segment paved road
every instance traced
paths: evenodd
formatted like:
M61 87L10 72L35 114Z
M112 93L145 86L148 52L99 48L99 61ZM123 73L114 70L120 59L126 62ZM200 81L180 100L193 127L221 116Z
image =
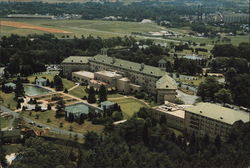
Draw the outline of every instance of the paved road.
M184 103L189 105L194 104L196 100L198 97L199 96L193 95L189 95L185 93L181 92L183 91L177 90L177 97L182 100L184 101Z

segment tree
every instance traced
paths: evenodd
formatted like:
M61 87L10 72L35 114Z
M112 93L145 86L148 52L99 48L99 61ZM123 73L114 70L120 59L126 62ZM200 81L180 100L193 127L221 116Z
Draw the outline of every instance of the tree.
M224 104L227 103L232 103L232 96L230 90L222 88L223 89L221 89L217 92L215 94L215 99L219 102Z
M65 114L65 101L62 99L60 99L57 103L56 110L57 108L55 117L59 118L57 117L63 117Z
M97 133L92 131L90 133L89 131L84 135L85 139L85 144L87 148L89 148L93 147L97 145L99 141L99 137Z
M23 97L25 94L24 88L21 80L19 76L18 77L16 82L15 97L16 101L18 98L19 97Z
M105 86L103 85L101 85L99 89L99 102L102 102L107 100L107 91Z
M60 76L59 75L55 75L54 78L54 86L57 92L58 91L63 91L63 87L64 88L62 80Z
M199 86L197 91L197 95L201 97L203 101L205 101L210 100L210 101L215 99L215 93L219 91L221 89L221 85L219 83L215 78L211 77L207 77L204 83L203 81Z
M96 101L95 95L95 91L93 87L91 86L88 93L88 98L87 99L88 103L95 103Z
M60 122L60 123L59 127L62 128L64 124L62 123L64 122Z

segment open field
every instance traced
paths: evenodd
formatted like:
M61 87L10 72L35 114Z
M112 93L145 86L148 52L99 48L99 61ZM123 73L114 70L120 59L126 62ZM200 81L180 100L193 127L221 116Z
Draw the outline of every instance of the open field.
M118 36L122 36L129 35L133 32L142 32L157 31L166 30L166 28L159 26L156 24L141 24L137 22L129 22L113 21L91 20L55 20L35 19L2 19L2 21L7 21L20 22L24 24L30 24L34 26L38 26L55 29L63 30L67 32L73 32L69 34L67 34L71 37L75 36L79 37L82 35L86 36L90 35L103 37L106 38ZM4 35L9 35L12 33L21 34L19 35L24 35L31 34L26 29L3 26L2 26L1 30L1 34ZM45 32L38 30L32 30L31 33L43 34ZM66 34L60 33L54 33L59 37Z
M60 129L69 130L72 125L72 127L74 132L82 133L86 133L88 131L94 131L99 133L103 130L104 126L102 125L94 125L90 122L86 120L85 119L84 124L80 125L78 123L74 122L70 123L70 122L65 121L64 117L60 118L55 118L55 111L48 111L44 112L32 112L32 114L30 117L29 112L23 112L22 115L28 118L30 118L37 121L54 127L59 128L61 122L63 123L63 127ZM39 119L36 119L36 115L39 115ZM51 122L48 123L47 121L49 118Z
M122 98L120 99L112 99L111 101L118 103L120 105L124 115L124 118L128 118L133 116L134 113L138 112L140 108L145 107L147 107L146 104L138 100L131 98Z

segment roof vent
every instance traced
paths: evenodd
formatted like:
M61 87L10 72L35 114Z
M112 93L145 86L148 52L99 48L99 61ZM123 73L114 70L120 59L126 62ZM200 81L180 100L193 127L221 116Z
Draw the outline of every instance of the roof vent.
M202 113L202 111L199 112Z
M152 70L151 73L152 74L153 74Z
M220 119L223 119L223 117L220 117Z
M144 68L144 63L141 63L141 67L140 71L142 71Z
M70 61L73 62L73 60Z
M116 58L114 56L112 59L112 63L113 65L116 61Z
M79 61L82 62L82 60Z

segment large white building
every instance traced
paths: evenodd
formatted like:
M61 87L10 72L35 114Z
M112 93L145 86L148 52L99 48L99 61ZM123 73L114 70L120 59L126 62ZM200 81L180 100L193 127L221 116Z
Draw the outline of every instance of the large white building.
M198 137L202 137L206 134L208 134L212 139L216 137L218 135L220 136L222 140L226 140L232 129L234 124L238 121L242 121L244 123L249 122L250 113L244 112L244 111L227 108L219 104L205 103L198 103L198 104L192 107L185 109L185 127L189 133L195 133Z
M142 63L141 64L106 56L107 55L97 55L93 57L87 57L71 56L65 59L62 63L63 74L67 76L73 72L82 70L94 72L95 76L104 77L101 81L104 82L109 79L107 78L114 73L119 74L116 79L115 77L116 85L119 84L117 88L127 93L137 91L143 91L152 95L157 96L157 102L162 103L166 100L171 101L175 99L177 86L175 81L164 71L157 67L146 65ZM108 82L113 84L113 81L107 81ZM109 80L114 80L112 76ZM108 75L106 71L110 71ZM101 80L95 79L99 81Z

